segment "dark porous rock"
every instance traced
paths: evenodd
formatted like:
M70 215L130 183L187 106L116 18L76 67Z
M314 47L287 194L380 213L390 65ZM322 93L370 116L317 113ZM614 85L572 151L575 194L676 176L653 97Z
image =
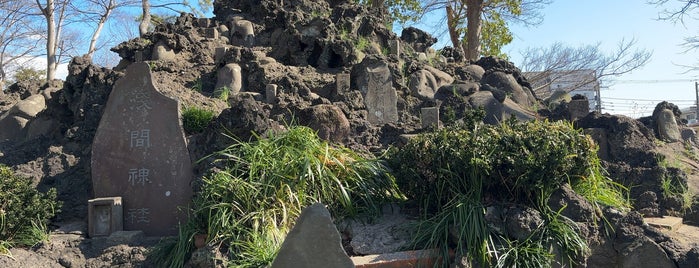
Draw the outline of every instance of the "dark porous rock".
M699 248L697 247L693 247L677 261L677 264L678 268L690 268L699 267Z
M330 104L321 104L312 106L304 110L300 119L301 122L306 122L309 127L317 131L319 137L325 140L336 142L341 142L346 138L350 131L350 124L344 113L337 106Z
M640 213L646 217L657 217L661 216L660 213L659 206L656 193L652 191L646 191L640 195L639 199L635 203L635 207Z
M400 39L409 44L417 52L425 52L428 47L430 47L437 42L437 38L432 37L430 34L424 31L417 28L411 27L403 28Z
M448 62L460 62L464 61L465 57L465 55L464 51L455 48L450 46L447 46L441 49L441 55L445 57L445 59L446 57Z
M609 161L617 163L622 162L634 167L640 166L645 167L650 167L657 166L657 159L653 150L655 137L650 129L638 121L625 116L604 114L593 112L575 122L577 128L603 128L607 130L607 136L609 152Z
M671 260L664 250L656 243L648 238L643 237L635 241L626 247L620 250L620 263L621 267L647 267L670 268L676 267L675 263Z
M566 208L562 210L561 215L565 216L576 222L594 222L597 218L596 212L593 206L582 196L576 193L568 184L564 184L551 195L548 202L550 208L554 211L558 211L564 207Z
M507 234L513 238L520 240L526 240L543 222L540 213L534 209L526 207L514 207L507 209L505 219L505 227Z

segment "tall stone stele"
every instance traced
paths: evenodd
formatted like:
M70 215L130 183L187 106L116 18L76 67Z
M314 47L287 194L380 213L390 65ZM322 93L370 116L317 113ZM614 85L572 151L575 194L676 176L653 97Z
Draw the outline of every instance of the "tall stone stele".
M184 223L186 215L183 209L190 204L192 196L191 182L193 177L192 165L186 144L180 118L178 102L159 93L154 86L149 66L145 63L133 63L127 68L125 76L116 82L107 103L92 145L92 176L94 198L121 196L123 203L124 230L142 230L148 236L176 235L178 223Z

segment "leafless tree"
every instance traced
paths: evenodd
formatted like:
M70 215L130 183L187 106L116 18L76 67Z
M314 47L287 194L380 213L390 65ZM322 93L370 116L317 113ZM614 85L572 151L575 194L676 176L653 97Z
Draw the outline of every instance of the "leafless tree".
M31 19L31 7L26 0L18 0L14 1L0 1L0 93L8 79L8 73L9 69L19 67L31 54L35 53L39 45L40 39L38 37L40 32L30 23Z
M699 0L658 0L654 1L649 1L648 3L656 5L659 7L663 7L667 5L671 2L675 2L679 4L677 8L671 9L663 8L659 15L659 19L671 21L675 23L679 22L683 24L686 18L697 19L695 9L699 8ZM685 38L683 43L681 45L687 49L683 52L686 52L699 49L699 36L691 36ZM693 66L685 65L679 65L686 68L688 73L689 72L699 71L699 62Z
M634 71L647 63L652 56L652 52L642 49L633 49L637 42L633 40L621 40L612 53L606 53L601 50L600 44L573 47L560 43L556 43L547 48L529 48L522 52L522 63L518 66L528 74L527 78L534 86L533 90L540 96L544 95L546 89L552 84L577 72L584 71L589 71L591 75L590 79L583 79L573 84L567 90L571 91L591 83L609 81L610 78Z

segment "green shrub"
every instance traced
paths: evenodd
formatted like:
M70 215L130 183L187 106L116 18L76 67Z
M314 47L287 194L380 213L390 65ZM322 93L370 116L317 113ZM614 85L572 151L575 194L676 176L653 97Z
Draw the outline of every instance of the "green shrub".
M54 188L43 194L36 190L30 179L20 177L15 175L9 167L0 166L0 254L9 254L9 248L16 246L32 246L39 242L44 241L47 237L47 225L50 219L57 213L61 203L56 200L56 192Z
M182 113L183 127L185 131L189 134L193 134L203 132L212 120L214 116L214 112L210 110L203 109L195 107L186 107Z
M239 267L261 267L271 262L283 240L303 208L317 202L325 203L333 215L338 218L365 213L379 213L382 203L400 196L393 178L383 163L375 159L367 159L348 149L334 147L321 140L312 129L305 127L290 127L288 131L280 134L270 134L268 138L250 142L238 142L215 154L222 169L205 177L193 203L192 216L185 226L184 239L179 239L178 244L192 244L191 234L198 233L208 234L208 243L228 248L232 265ZM174 251L170 255L161 251L160 255L172 256L160 259L171 261L175 258L184 258L184 254ZM181 266L182 260L164 265L171 267ZM173 248L187 248L182 246Z
M562 185L568 183L577 192L598 206L609 205L624 209L630 206L624 195L625 189L605 176L596 152L597 148L592 140L567 122L536 121L521 123L511 120L498 125L466 124L461 128L448 128L419 136L400 149L389 153L389 163L394 170L398 185L410 200L418 201L423 223L417 225L415 246L437 247L447 254L450 247L448 237L454 234L453 229L460 230L455 234L461 242L456 245L457 254L463 254L481 262L508 266L515 262L523 266L539 264L542 258L552 261L546 250L550 244L560 245L565 254L573 258L586 252L587 246L576 230L576 224L547 207L547 201L551 194ZM503 235L487 227L484 218L486 200L488 204L499 203L516 203L538 209L545 219L545 223L529 241L512 243ZM499 246L491 241L500 241ZM492 257L505 259L490 260Z

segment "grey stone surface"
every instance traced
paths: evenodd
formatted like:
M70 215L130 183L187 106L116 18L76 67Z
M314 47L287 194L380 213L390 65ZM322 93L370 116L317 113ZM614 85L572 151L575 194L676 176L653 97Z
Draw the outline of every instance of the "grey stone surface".
M396 252L401 250L412 241L411 224L415 224L415 220L410 220L404 215L400 213L400 208L392 205L392 209L385 209L382 216L371 221L365 220L352 220L347 223L348 232L351 237L350 245L355 253L360 255L381 254Z
M225 65L225 66L218 70L217 77L217 82L215 88L218 89L226 87L230 90L230 96L237 94L241 91L242 85L242 79L241 68L238 64L234 63L230 63Z
M88 200L88 233L90 237L103 236L107 236L118 231L123 231L123 209L121 197L102 197Z
M7 116L3 115L0 119L0 141L5 140L10 140L20 138L25 134L23 130L29 121L28 119L19 116L15 116L11 115Z
M680 132L681 132L681 134L682 140L687 141L691 141L696 142L697 140L697 134L695 130L691 128L682 128Z
M423 68L431 73L434 77L437 83L437 88L436 86L435 90L441 86L450 84L454 82L454 78L452 76L445 72L428 65L427 65L423 67Z
M243 45L249 47L253 46L255 37L255 34L253 25L250 21L238 18L233 20L231 26L232 26L231 35L231 40L233 44L238 45Z
M481 82L484 84L488 84L496 88L504 91L510 95L511 99L517 103L522 106L528 107L535 103L535 99L528 90L523 89L523 87L517 83L516 79L510 74L505 73L496 71L484 77Z
M585 117L590 112L589 109L589 100L585 99L575 99L570 101L568 105L568 109L570 114L570 120L573 121L579 118Z
M409 79L408 86L412 95L417 97L430 99L434 98L434 96L439 87L437 86L437 82L433 74L426 70L418 70L410 75Z
M224 60L225 56L228 51L228 47L224 46L220 47L216 47L215 49L214 56L215 62L221 62Z
M637 239L627 247L620 251L620 267L625 268L649 267L666 268L674 268L676 266L666 253L658 244L646 237Z
M336 94L342 95L349 91L350 89L351 82L349 73L340 73L336 75Z
M398 119L397 106L397 94L393 86L392 76L390 70L386 64L384 63L377 66L369 67L366 70L367 86L366 96L365 94L364 98L368 113L368 120L370 123L379 125L389 123L396 122Z
M266 96L266 102L272 104L276 102L277 98L277 92L278 86L275 84L268 84L266 87L265 98Z
M390 40L388 41L389 45L390 53L392 55L400 56L401 51L400 44L400 40L396 39L392 40Z
M333 222L330 214L323 204L317 203L304 209L283 243L279 252L272 264L271 268L287 268L291 267L316 268L326 268L330 267L337 268L348 267L346 268L354 267L352 260L348 257L343 248L341 242L341 238Z
M147 236L177 235L177 224L185 220L187 215L178 208L187 206L191 202L192 189L190 184L193 176L191 162L179 116L179 107L178 102L159 93L154 86L149 68L146 63L133 63L126 69L126 76L117 81L109 97L92 145L92 161L91 168L94 197L104 197L121 196L123 201L124 215L124 230L143 230Z
M439 107L424 107L426 108L421 108L421 124L423 129L426 128L435 128L439 127Z
M156 60L167 61L172 61L176 60L176 53L170 48L165 44L161 42L158 42L153 48L152 55L152 59L158 61Z
M218 39L219 37L219 32L217 28L206 28L202 31L204 31L204 34L205 38L212 39Z
M10 115L14 115L23 117L29 119L35 118L39 112L43 111L46 107L45 99L43 95L39 94L35 94L30 96L14 105L7 113Z
M0 116L0 141L5 140L14 140L27 138L28 129L30 128L31 123L39 113L45 109L46 107L45 97L41 94L34 94L20 101L14 105L7 111ZM34 136L47 133L45 125L41 125L37 124L32 132Z
M309 127L317 131L319 137L323 139L335 142L341 142L350 134L350 123L340 108L331 104L318 104L320 105L315 105L308 108L303 111L303 121L308 122Z
M485 73L485 70L481 66L473 64L464 67L464 71L473 77L476 81L480 81Z
M668 109L663 109L659 114L657 120L657 132L659 135L659 139L666 141L672 142L681 141L682 137L677 124L676 119L672 111Z
M493 96L492 92L488 91L479 91L469 96L469 102L471 106L476 108L481 107L485 110L486 114L484 122L488 124L500 124L503 114L503 107L501 103Z

